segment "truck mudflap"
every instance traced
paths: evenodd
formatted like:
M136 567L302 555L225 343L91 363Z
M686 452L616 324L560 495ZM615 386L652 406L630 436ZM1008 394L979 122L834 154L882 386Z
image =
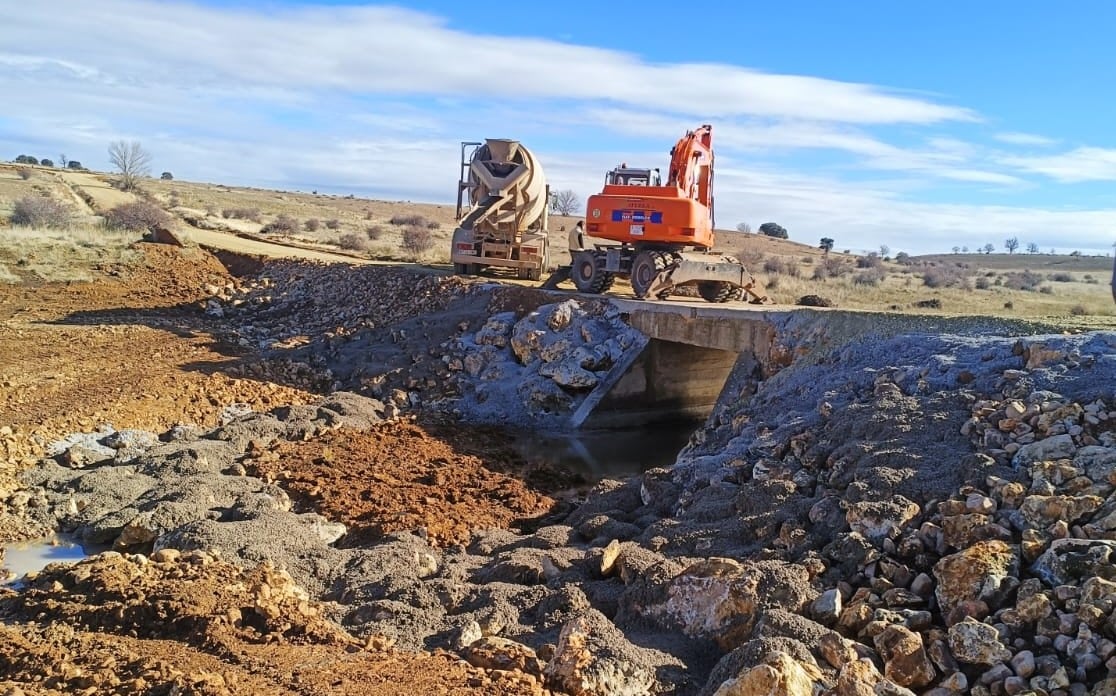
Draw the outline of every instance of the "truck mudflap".
M702 297L711 301L726 301L730 299L743 299L753 304L773 304L760 283L737 259L731 256L688 252L674 253L669 262L652 283L648 295L654 297L667 296L673 288L696 284Z

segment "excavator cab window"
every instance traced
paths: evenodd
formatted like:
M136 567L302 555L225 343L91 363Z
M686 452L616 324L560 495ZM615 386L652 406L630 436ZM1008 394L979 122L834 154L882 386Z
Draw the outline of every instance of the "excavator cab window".
M650 170L621 167L611 171L606 178L606 183L614 185L639 186L657 186L661 185L661 178L658 169Z

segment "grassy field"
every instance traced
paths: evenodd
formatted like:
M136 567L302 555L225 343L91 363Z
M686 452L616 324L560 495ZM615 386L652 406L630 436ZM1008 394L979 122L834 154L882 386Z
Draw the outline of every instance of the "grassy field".
M93 280L97 274L126 266L138 258L138 254L132 249L132 244L140 238L139 234L111 231L86 224L78 224L65 229L51 228L12 227L0 228L0 237L4 241L0 250L0 282L10 283L28 281L68 282Z
M735 254L756 275L779 305L795 305L803 296L814 295L842 308L946 314L988 314L1023 317L1116 317L1109 284L1111 257L1039 254L943 254L895 259L824 252L815 246L748 233L719 230L717 248ZM449 241L454 225L454 206L272 190L180 181L144 180L141 196L174 214L176 227L188 238L191 231L204 230L237 233L325 251L343 250L357 257L381 261L415 261L448 268ZM138 198L115 189L112 175L0 164L0 235L4 236L0 282L12 282L12 278L73 279L88 276L93 265L126 261L128 235L111 235L99 225L100 216L112 206ZM4 227L15 200L27 195L45 195L73 206L74 228L65 230L32 230ZM566 231L578 218L551 216L552 265L567 264ZM431 248L417 256L403 249L403 234L414 227L429 232Z

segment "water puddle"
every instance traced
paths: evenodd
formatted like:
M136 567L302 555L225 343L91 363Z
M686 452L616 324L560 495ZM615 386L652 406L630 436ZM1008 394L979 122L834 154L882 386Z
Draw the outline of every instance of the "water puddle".
M691 435L702 424L691 422L672 424L663 424L645 428L620 430L586 431L570 434L516 433L512 438L520 455L531 460L575 471L594 481L604 478L627 478L652 468L673 466L679 452L688 442Z
M61 535L48 538L21 542L4 543L5 553L3 562L0 566L0 583L5 584L18 583L27 573L40 571L51 563L62 562L74 562L84 559L87 554L81 545Z

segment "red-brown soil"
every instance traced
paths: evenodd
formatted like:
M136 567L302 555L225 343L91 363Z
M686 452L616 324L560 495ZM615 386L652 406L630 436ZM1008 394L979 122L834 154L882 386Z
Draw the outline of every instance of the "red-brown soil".
M368 433L333 431L308 442L280 441L272 448L259 452L248 472L281 484L304 509L312 509L349 527L346 544L355 545L395 531L425 528L432 544L441 546L468 541L471 530L489 527L509 528L520 522L546 514L556 501L549 495L578 483L571 475L544 469L532 469L509 449L498 432L442 426L426 426L405 422L384 425Z
M155 562L138 562L112 553L74 566L45 571L21 594L0 599L0 614L8 623L0 625L0 692L8 694L200 694L216 696L274 694L366 694L387 696L401 693L521 695L543 692L535 678L521 672L483 671L445 653L412 654L396 650L378 636L362 642L321 617L320 608L282 573L264 565L246 571L197 551L182 557L154 555Z

